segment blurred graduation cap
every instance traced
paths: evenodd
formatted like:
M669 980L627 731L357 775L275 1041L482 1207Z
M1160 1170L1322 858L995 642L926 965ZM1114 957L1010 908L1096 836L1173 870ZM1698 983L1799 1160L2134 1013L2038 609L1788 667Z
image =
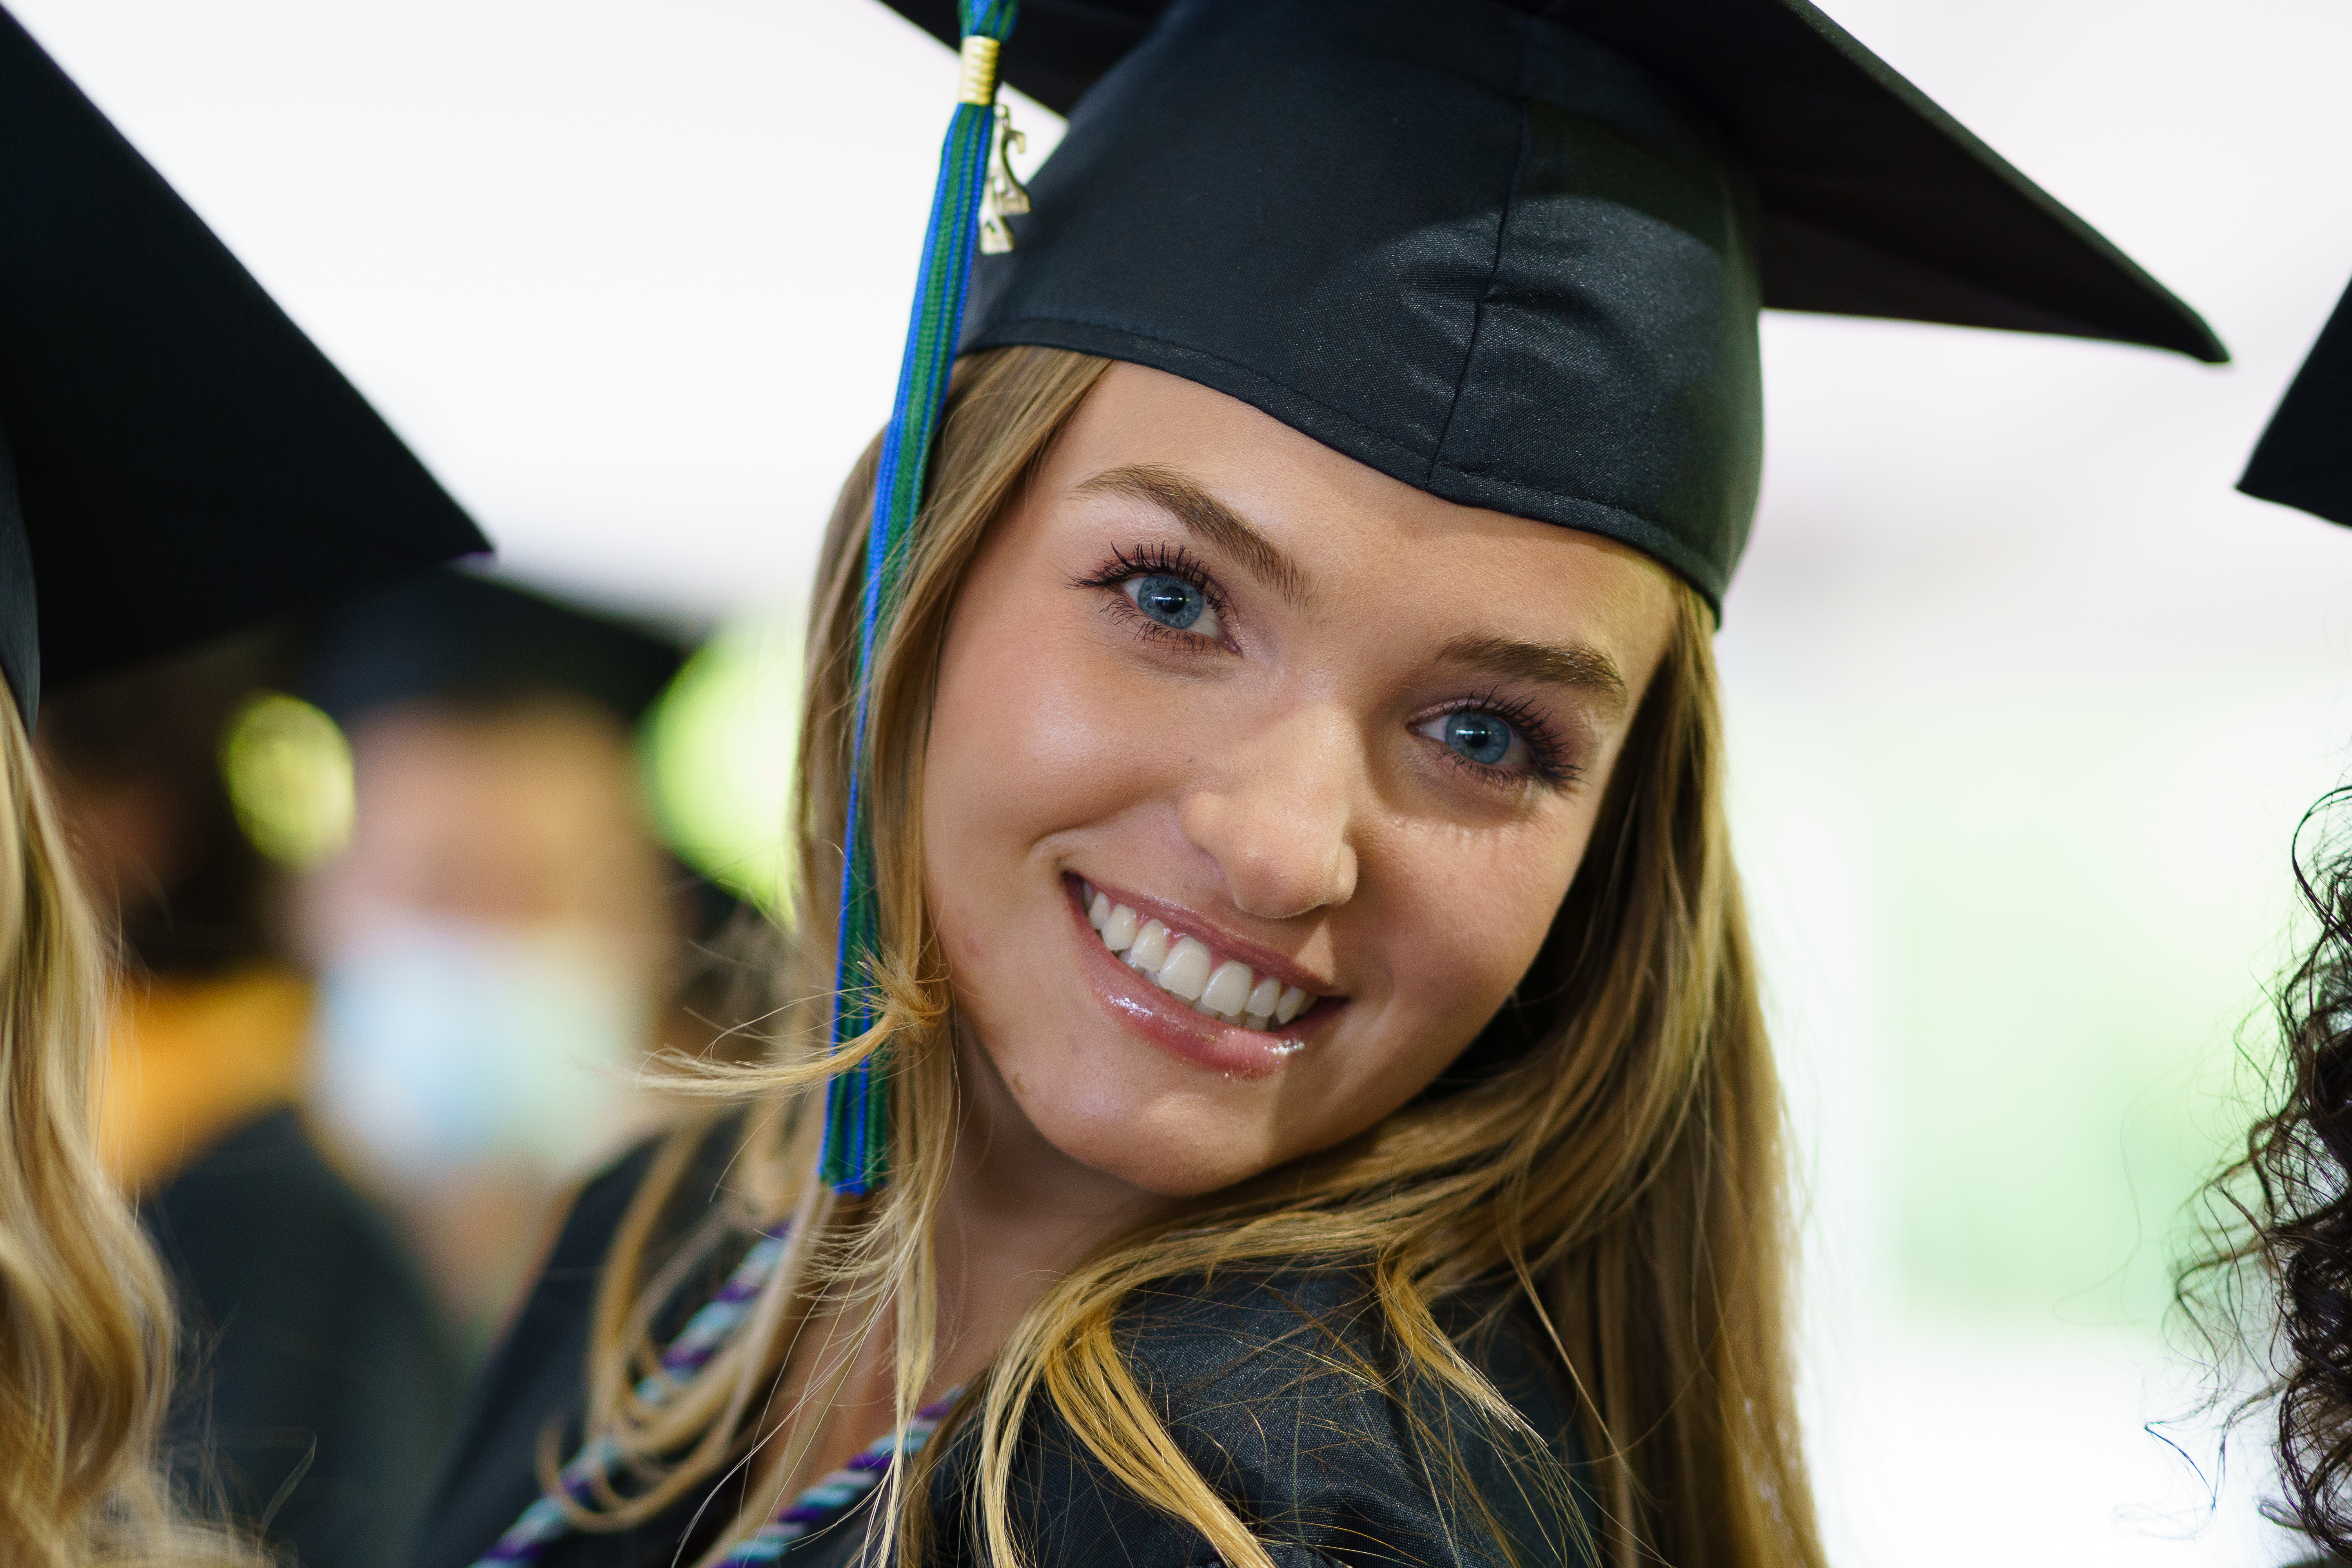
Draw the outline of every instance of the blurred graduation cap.
M1652 553L1718 602L1752 518L1762 454L1758 306L2113 339L2221 363L2226 352L2195 312L1804 0L1024 0L1000 64L1005 80L1072 118L1067 134L1031 185L1011 253L981 257L963 347L1041 343L1158 367L1244 399L1341 452L1442 498L1598 531ZM889 0L896 9L950 43L959 29L954 0Z
M0 10L0 670L28 724L41 689L142 659L255 620L321 605L399 572L488 547L471 521L364 401L186 205L5 10Z
M626 726L634 725L677 674L685 657L677 641L616 617L593 614L497 581L457 571L432 569L387 585L344 605L322 623L310 656L303 694L347 729L371 711L414 700L493 705L555 694L583 698L607 710Z
M2256 447L2237 488L2252 497L2294 507L2333 522L2352 526L2352 289L2347 290L2290 386Z

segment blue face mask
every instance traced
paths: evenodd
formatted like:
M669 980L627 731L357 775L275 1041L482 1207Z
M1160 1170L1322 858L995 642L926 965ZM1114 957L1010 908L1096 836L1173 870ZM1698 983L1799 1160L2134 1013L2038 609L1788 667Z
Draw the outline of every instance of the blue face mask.
M362 1161L397 1179L428 1181L456 1167L493 1160L524 1164L551 1178L570 1173L613 1149L646 1118L646 1100L625 1079L641 1061L654 1035L647 967L594 932L574 928L514 928L403 911L381 918L321 973L311 1102Z

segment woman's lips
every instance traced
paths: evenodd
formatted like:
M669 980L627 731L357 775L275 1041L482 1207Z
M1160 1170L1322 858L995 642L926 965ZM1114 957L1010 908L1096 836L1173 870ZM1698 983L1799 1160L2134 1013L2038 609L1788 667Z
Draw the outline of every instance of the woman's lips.
M1107 945L1103 932L1088 916L1093 889L1071 877L1071 908L1084 967L1097 995L1120 1020L1173 1056L1224 1075L1252 1078L1270 1077L1326 1028L1346 999L1317 996L1281 984L1281 976L1259 974L1192 937L1167 931L1150 958L1157 973L1149 973ZM1297 991L1287 1009L1282 1007L1285 991ZM1276 1022L1274 1014L1287 1010L1287 1021Z

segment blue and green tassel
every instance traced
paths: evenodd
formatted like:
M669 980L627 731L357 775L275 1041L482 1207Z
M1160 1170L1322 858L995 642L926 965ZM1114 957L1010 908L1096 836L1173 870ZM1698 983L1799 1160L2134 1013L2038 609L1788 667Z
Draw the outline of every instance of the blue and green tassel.
M1018 0L959 0L964 68L961 95L946 136L894 405L884 436L877 478L858 644L852 766L845 837L833 1045L835 1049L866 1033L878 1016L872 966L880 950L868 793L865 786L867 719L874 655L879 637L897 608L898 581L922 499L925 477L960 333L997 126L996 68L999 49L1014 26ZM885 1063L872 1057L829 1082L820 1178L840 1193L862 1195L887 1179L890 1123Z

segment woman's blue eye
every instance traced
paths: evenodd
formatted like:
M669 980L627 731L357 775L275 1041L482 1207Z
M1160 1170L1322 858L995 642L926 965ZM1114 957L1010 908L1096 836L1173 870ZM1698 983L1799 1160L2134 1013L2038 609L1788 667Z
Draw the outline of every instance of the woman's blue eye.
M1473 710L1449 713L1423 731L1435 730L1433 737L1467 760L1486 766L1500 766L1513 760L1513 752L1526 749L1520 738L1509 724L1493 714Z
M1213 616L1205 628L1197 625L1209 611L1206 597L1199 587L1180 578L1161 574L1147 574L1129 579L1125 587L1129 597L1144 615L1160 625L1174 629L1214 635L1215 626Z

